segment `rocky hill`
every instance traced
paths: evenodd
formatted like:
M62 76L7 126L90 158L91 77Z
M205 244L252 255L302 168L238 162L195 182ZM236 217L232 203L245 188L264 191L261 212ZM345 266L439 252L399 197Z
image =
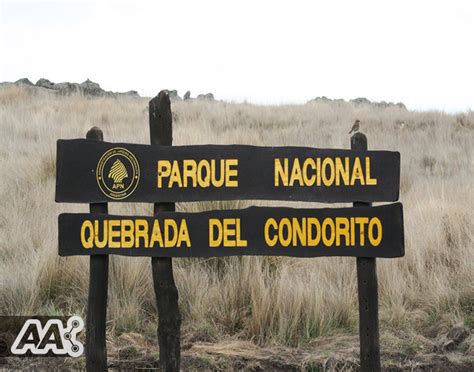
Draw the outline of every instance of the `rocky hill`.
M394 107L398 107L406 110L406 106L401 102L396 103L383 101L371 101L365 97L361 97L353 99L346 101L343 99L331 99L325 96L320 96L322 97L317 97L307 102L325 102L329 103L342 104L349 103L355 106L361 106L365 105L375 107L381 108Z
M34 88L46 90L50 92L62 95L80 94L91 97L114 97L119 96L140 97L137 91L131 90L127 92L116 92L106 91L100 87L100 85L88 79L81 83L74 83L66 82L56 83L44 78L39 79L34 85L28 78L22 78L13 83L9 82L0 83L1 86L9 86L14 85Z
M137 91L132 90L125 92L117 92L107 91L101 88L99 84L88 79L81 83L74 83L66 82L56 83L44 78L39 79L36 83L31 82L28 78L22 78L14 82L4 82L0 83L0 86L20 86L33 89L38 89L61 95L81 94L81 95L89 97L116 97L121 96L136 97L140 97ZM178 94L177 90L167 90L172 101L173 100L194 100L191 96L191 92L187 90L182 99ZM195 99L200 100L215 101L213 93L208 93L204 94L198 94Z
M66 82L56 83L44 78L39 79L36 83L32 83L28 78L23 78L13 82L6 82L0 83L0 86L9 86L14 85L41 89L54 93L62 95L80 94L84 96L93 97L116 97L121 96L136 97L140 97L137 91L132 90L125 92L118 92L106 91L100 87L100 85L88 79L81 83L74 83ZM321 96L308 101L308 103L315 102L324 102L337 104L341 105L346 104L351 104L355 106L368 106L380 108L397 107L406 110L406 106L401 102L396 103L383 101L371 101L367 98L361 97L353 99L347 101L343 99L331 99L325 96ZM191 92L187 91L181 99L177 90L167 90L171 100L176 101L185 100L194 100L215 101L213 93L199 94L194 98L191 97Z

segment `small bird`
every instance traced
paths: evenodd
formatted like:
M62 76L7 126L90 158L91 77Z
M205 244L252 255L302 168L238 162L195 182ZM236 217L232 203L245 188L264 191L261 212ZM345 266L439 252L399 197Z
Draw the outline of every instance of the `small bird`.
M360 120L358 119L356 119L355 122L352 127L349 133L350 135L352 132L356 132L359 131L360 125Z

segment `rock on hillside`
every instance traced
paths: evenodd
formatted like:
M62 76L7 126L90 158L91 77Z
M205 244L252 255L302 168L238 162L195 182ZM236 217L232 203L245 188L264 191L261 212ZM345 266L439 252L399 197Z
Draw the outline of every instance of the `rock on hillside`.
M197 97L198 100L202 100L213 101L215 100L213 93L209 93L205 94L199 94Z
M48 89L54 89L55 84L51 82L51 81L47 79L42 78L38 80L36 84L37 87L40 87Z
M29 89L37 89L50 92L56 94L63 95L80 94L87 97L116 97L121 96L136 97L140 97L137 91L132 90L122 93L118 92L106 91L100 87L100 85L88 79L81 83L75 83L65 82L55 83L45 78L41 78L34 84L27 78L23 78L13 82L6 82L0 83L0 86L21 86L26 87ZM168 93L171 100L174 101L179 101L183 100L188 101L193 99L189 90L185 93L183 98L180 97L177 90L165 89ZM208 101L215 101L214 93L208 93L204 94L200 94L194 99Z
M20 85L34 86L34 85L28 78L23 78L18 80L13 84Z
M13 83L0 83L3 85L16 85L42 89L58 94L63 95L80 94L87 97L115 97L120 96L139 97L138 92L133 90L123 93L107 91L101 88L99 84L88 79L82 83L72 83L68 82L54 83L47 79L43 78L39 79L34 85L28 78L22 78Z
M187 91L182 98L179 96L177 90L173 90L165 89L169 96L172 101L179 101L183 100L185 101L194 100L191 96L191 92ZM215 97L214 97L213 93L209 93L205 94L198 94L196 98L198 100L215 101Z
M406 106L401 102L396 103L383 101L378 102L374 101L373 102L366 98L362 97L357 98L346 101L343 99L331 99L327 97L323 96L321 97L317 97L307 102L321 102L341 104L351 104L355 106L364 106L364 105L368 106L381 108L394 107L398 107L402 109L406 109Z
M166 92L167 90L170 99L173 101L174 100L180 100L178 101L182 100L180 96L178 94L177 90L171 90L165 89Z

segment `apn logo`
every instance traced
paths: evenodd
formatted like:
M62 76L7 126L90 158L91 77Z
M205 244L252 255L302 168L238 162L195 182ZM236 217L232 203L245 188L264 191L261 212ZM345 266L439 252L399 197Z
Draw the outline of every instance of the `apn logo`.
M98 185L102 192L110 198L116 200L123 200L133 193L137 187L140 177L140 168L137 158L127 149L119 147L115 147L108 150L103 154L99 160L96 170L96 177Z
M118 159L116 159L109 172L109 173L108 177L113 179L114 181L114 186L118 184L120 188L124 188L123 181L123 179L128 177L128 173L124 164Z
M44 355L51 351L54 355L68 355L72 357L79 357L83 352L83 344L76 340L76 335L83 329L84 325L83 319L77 316L73 316L68 319L66 328L60 319L49 319L43 327L39 319L30 319L25 322L20 332L16 338L11 348L12 354L19 355L23 355L29 352L35 355Z

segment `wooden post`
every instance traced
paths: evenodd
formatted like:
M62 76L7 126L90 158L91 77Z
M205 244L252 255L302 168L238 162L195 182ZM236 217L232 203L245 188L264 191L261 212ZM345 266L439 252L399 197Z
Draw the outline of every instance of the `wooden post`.
M108 283L108 255L95 255L90 257L90 272L88 302L86 326L86 367L87 371L107 371L106 334L107 293ZM87 132L86 138L98 141L103 141L103 133L98 127L94 127ZM90 212L104 214L108 213L108 208L107 203L92 203L90 206Z
M167 372L180 371L180 333L181 317L178 305L178 291L173 277L172 258L152 258L152 270L155 293L159 319L158 330L158 336L160 355L160 364L162 369ZM149 117L151 144L155 144L167 146L172 146L172 115L169 94L165 91L161 91L158 95L149 102ZM164 211L175 211L175 203L154 203L154 215Z
M359 305L359 326L360 348L360 371L376 372L381 370L380 357L379 332L378 311L378 289L376 269L376 258L363 258L357 257L357 264L358 297ZM367 150L367 137L361 133L355 133L351 138L351 150ZM353 207L371 206L371 203L355 202Z

